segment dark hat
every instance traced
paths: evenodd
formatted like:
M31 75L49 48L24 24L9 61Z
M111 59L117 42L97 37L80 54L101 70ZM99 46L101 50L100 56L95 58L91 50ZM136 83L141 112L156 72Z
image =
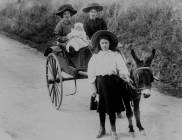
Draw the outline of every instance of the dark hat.
M90 10L94 9L98 12L99 12L103 10L103 6L100 5L96 3L90 3L92 4L88 4L86 8L82 9L83 12L88 13L90 12Z
M63 12L67 10L70 11L71 15L72 16L76 14L77 12L72 6L71 4L63 4L65 5L61 5L56 13L56 15L63 17Z
M97 32L92 36L91 40L91 44L92 42L93 47L97 47L96 46L98 42L98 38L102 36L106 36L109 37L110 41L111 41L110 44L113 48L116 48L118 44L118 40L117 36L113 33L107 30L101 30Z

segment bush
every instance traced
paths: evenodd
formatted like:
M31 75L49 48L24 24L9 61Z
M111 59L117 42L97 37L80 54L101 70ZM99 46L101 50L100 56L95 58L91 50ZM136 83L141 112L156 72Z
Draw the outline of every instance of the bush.
M17 35L23 38L24 39L34 42L38 44L46 44L51 41L53 40L54 36L53 31L58 21L57 17L55 15L51 10L50 5L35 5L29 8L25 9L21 8L22 9L18 9L18 5L16 5L8 4L6 8L0 11L1 19L1 24L0 26L1 30L12 33L12 34Z
M182 90L182 72L181 74L182 66L182 53L181 49L182 39L182 31L181 10L168 2L149 1L141 3L141 2L137 5L128 3L129 6L123 5L123 2L115 0L111 3L102 3L104 6L104 10L98 14L106 20L109 30L121 36L119 40L124 46L122 50L126 56L127 61L133 61L131 58L130 51L132 47L140 58L145 58L150 54L152 49L155 48L157 52L156 56L153 61L152 66L154 73L160 78L162 83L161 89L169 91L178 91L179 95ZM27 40L34 42L39 45L38 50L44 50L48 43L50 45L54 40L54 36L53 32L55 27L59 20L57 16L55 16L55 10L59 6L54 6L48 2L44 3L34 4L28 7L26 2L20 5L15 3L11 4L7 4L5 8L0 11L0 29L5 31L19 36ZM84 2L80 0L77 0L76 3L71 4L78 10L78 14L73 17L74 22L84 22L89 16L81 11L82 7L86 5L87 1ZM133 1L127 1L133 3Z

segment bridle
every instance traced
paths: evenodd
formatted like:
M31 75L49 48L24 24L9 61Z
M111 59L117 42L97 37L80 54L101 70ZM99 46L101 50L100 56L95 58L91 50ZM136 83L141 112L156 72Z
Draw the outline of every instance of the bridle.
M145 69L149 69L150 71L150 67L141 67L136 69L137 71L140 70Z
M150 67L138 67L140 68L136 68L133 72L134 75L133 76L134 83L136 87L136 89L140 91L144 89L145 88L139 88L139 84L138 86L139 80L139 76L138 75L141 70L148 70L152 71ZM151 73L152 73L152 72L151 71Z

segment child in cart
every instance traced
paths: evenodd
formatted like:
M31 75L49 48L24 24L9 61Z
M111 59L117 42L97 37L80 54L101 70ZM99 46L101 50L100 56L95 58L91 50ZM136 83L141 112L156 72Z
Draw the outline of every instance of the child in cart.
M67 53L68 51L72 57L75 53L75 52L84 47L87 47L89 45L91 41L89 40L88 39L86 35L86 32L84 31L83 24L81 23L75 23L74 25L74 29L71 29L71 31L67 36L69 40L66 46Z

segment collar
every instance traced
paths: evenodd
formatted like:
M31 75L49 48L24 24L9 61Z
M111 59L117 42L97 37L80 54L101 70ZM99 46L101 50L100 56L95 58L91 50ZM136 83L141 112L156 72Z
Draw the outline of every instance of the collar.
M88 20L95 21L99 18L96 17L95 19L91 19L91 18Z
M71 21L67 21L63 19L62 22L63 23L67 25L70 24L72 24Z
M107 51L100 50L100 52L98 53L104 54L108 54L112 52L111 50L107 50Z

